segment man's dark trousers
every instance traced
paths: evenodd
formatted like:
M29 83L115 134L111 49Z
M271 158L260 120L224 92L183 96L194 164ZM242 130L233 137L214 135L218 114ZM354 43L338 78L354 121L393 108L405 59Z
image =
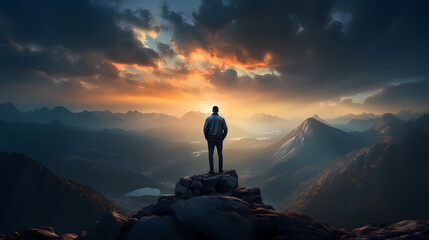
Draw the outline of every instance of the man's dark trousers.
M213 160L214 149L216 145L219 159L219 171L222 171L223 169L223 157L222 153L223 145L223 136L219 135L211 135L213 136L208 136L208 140L207 138L208 143L209 155L209 161L210 171L214 171Z

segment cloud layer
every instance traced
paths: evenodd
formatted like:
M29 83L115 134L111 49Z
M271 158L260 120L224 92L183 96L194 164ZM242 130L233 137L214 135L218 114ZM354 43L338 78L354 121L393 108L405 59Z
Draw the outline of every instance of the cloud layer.
M177 13L164 6L163 15L171 24L174 30L173 40L182 54L190 54L197 49L202 49L221 58L233 58L244 65L254 62L262 62L270 55L270 59L266 66L276 69L281 75L272 86L277 90L294 92L298 91L310 96L311 91L321 99L333 98L381 87L393 80L428 75L427 63L429 59L429 29L425 26L429 19L429 7L427 1L316 1L312 0L298 1L249 1L245 0L217 1L203 0L197 12L193 13L193 23L188 23ZM217 79L221 84L230 81L233 86L237 80L225 70L225 79L221 80L217 71L212 79ZM262 85L271 84L274 79L270 76L255 81Z
M310 0L290 1L226 0L203 0L193 13L187 16L172 6L165 4L160 9L161 16L156 16L144 6L129 8L121 7L121 0L113 5L86 0L45 1L41 2L17 0L0 2L0 92L2 100L10 100L22 103L32 101L43 103L49 102L98 104L103 101L129 103L133 101L143 105L164 104L164 109L174 108L184 102L206 104L221 96L225 101L258 102L261 108L284 103L309 105L320 102L335 102L351 109L358 106L359 110L406 108L418 106L423 109L429 98L424 92L427 87L429 52L429 29L426 25L429 20L429 2L421 0L404 1ZM345 97L380 89L384 89L359 104L339 101ZM423 78L417 82L406 82L414 78Z

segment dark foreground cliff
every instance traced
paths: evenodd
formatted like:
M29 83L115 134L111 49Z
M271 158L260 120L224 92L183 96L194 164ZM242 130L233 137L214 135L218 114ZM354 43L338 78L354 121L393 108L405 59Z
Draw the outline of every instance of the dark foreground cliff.
M38 161L29 158L23 155L0 152L0 234L10 234L25 229L36 226L49 226L54 227L57 233L78 232L88 229L99 219L109 212L122 211L106 198L90 187L82 185L60 177L54 174Z
M280 212L263 203L259 188L238 187L238 176L233 169L222 174L212 175L201 175L183 178L177 183L175 195L164 195L159 198L157 204L146 207L131 216L125 216L115 213L108 214L99 221L94 228L78 236L73 234L58 236L48 228L35 228L3 238L10 239L83 239L87 240L100 239L205 239L429 239L429 221L415 220L408 220L389 225L385 224L380 226L369 225L349 231L332 227L317 221L306 215L294 212Z

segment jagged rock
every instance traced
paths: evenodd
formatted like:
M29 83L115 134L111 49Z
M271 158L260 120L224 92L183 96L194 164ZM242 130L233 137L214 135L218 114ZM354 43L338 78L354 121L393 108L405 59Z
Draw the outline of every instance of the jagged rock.
M64 234L60 236L59 240L73 240L79 237L78 236L78 235L71 233L66 233L68 234Z
M40 227L38 228L31 228L27 230L26 230L19 235L20 236L14 239L27 240L44 240L57 239L60 237L56 234L55 234L52 227Z
M380 240L389 239L393 240L400 239L429 239L429 220L405 220L400 222L389 225L385 225L385 224L377 226L371 225L367 225L353 230L353 233L357 235L361 239L366 239L370 240L374 239Z
M64 234L60 236L56 234L55 233L53 228L51 227L43 226L36 228L32 228L25 230L21 233L16 232L10 236L0 236L0 239L13 240L67 240L73 240L79 237L75 234L71 233Z
M162 195L160 198L159 196L158 202L164 202L168 201L169 202L173 200L175 196L172 194L166 194Z
M176 185L175 193L176 197L189 198L193 196L198 196L202 194L207 194L224 193L222 194L230 193L235 190L238 186L238 176L235 170L228 170L223 173L214 175L206 174L189 177L189 176L181 178Z
M190 187L191 184L193 179L192 179L188 176L184 177L180 179L180 184L186 188Z
M262 204L262 202L261 193L259 188L243 187L241 188L237 188L232 192L232 196L234 196L244 200L250 203L261 204Z
M87 240L99 240L126 239L127 236L133 225L137 220L132 218L129 216L125 216L115 212L112 212L105 215L96 225L92 230L88 232L84 239Z
M196 190L200 190L200 191L204 189L204 185L202 183L201 179L197 178L195 178L192 182L191 186L190 187L195 190L196 188Z

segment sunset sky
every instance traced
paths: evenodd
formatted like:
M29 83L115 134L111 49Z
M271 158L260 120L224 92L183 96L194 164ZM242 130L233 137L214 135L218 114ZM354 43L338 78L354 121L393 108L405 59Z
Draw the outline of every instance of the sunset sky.
M75 111L94 110L161 112L180 116L189 111L209 112L212 105L218 105L224 114L249 115L262 112L286 118L310 116L316 112L322 117L332 117L349 113L374 112L397 112L401 110L422 111L429 110L429 1L361 1L353 0L337 1L301 0L297 1L215 0L187 0L183 1L131 0L48 0L40 1L8 0L0 2L0 102L10 101L23 110L46 106L51 107L62 105Z

